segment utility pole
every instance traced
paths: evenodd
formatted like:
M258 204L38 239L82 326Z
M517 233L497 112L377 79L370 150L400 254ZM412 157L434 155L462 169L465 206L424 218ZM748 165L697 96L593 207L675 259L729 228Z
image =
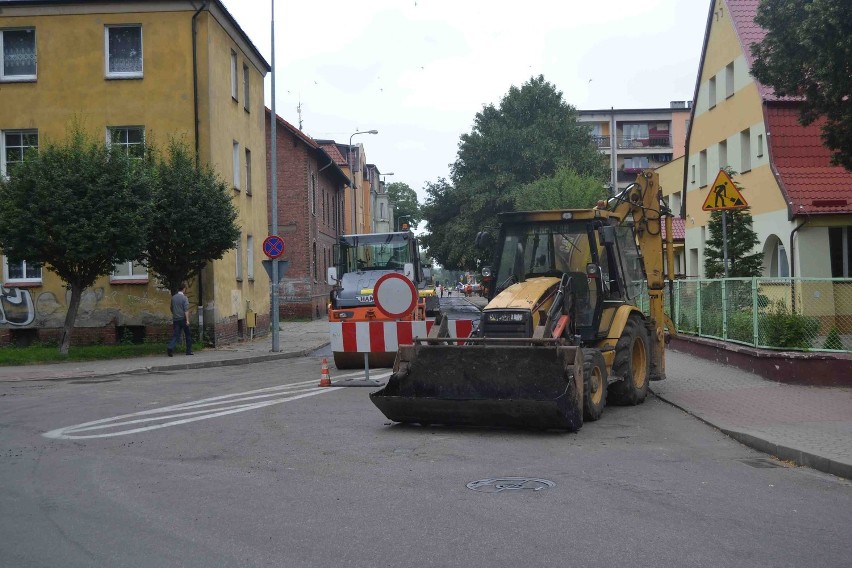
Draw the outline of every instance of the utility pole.
M271 115L270 123L271 153L271 208L272 212L271 235L278 235L278 205L277 201L278 193L277 164L277 128L275 94L275 35L274 12L274 0L271 0ZM280 333L279 296L278 292L279 270L278 258L271 260L271 300L272 352L280 352Z

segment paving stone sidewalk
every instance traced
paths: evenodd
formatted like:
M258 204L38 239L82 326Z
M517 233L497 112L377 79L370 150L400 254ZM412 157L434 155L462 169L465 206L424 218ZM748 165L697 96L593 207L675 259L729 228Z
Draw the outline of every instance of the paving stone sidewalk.
M723 365L683 353L669 350L666 356L667 380L650 384L655 395L704 421L744 444L777 457L852 480L852 389L793 385L773 382L735 367Z
M272 352L272 335L261 338L213 349L197 350L194 356L185 356L179 349L172 358L165 354L145 357L99 361L59 363L53 364L18 366L0 366L0 381L53 380L65 380L106 376L121 374L143 374L147 373L243 364L304 356L329 344L328 324L326 320L281 322L278 352Z

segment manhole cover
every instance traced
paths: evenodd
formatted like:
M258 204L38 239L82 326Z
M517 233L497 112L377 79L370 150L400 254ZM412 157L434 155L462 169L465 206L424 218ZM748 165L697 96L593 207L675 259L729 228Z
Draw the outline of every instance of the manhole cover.
M466 485L467 488L477 491L489 493L493 493L511 490L525 490L539 491L554 487L556 484L551 481L537 478L517 477L504 477L500 478L485 479L471 482Z
M745 464L755 468L781 468L785 467L785 465L770 459L764 458L756 458L752 459L746 459L738 460Z

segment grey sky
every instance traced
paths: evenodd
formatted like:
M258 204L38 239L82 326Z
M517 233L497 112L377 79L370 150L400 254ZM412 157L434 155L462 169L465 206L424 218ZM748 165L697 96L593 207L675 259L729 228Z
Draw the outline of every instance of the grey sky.
M298 127L297 106L301 103L302 130L314 138L332 138L345 144L356 130L379 129L379 135L359 135L353 139L364 143L368 160L382 171L396 173L386 181L405 181L424 198L423 183L448 176L450 163L454 161L460 135L470 131L475 114L486 104L497 104L512 85L518 86L539 73L562 91L566 102L580 109L667 107L670 101L692 99L709 5L707 0L603 0L580 2L573 0L389 0L288 2L276 1L276 113ZM222 0L264 56L271 61L270 0Z

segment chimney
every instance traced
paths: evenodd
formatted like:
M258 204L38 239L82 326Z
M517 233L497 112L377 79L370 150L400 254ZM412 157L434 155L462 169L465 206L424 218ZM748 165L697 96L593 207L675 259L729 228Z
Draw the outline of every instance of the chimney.
M670 108L674 109L678 109L689 108L687 105L686 101L671 101L670 104Z

